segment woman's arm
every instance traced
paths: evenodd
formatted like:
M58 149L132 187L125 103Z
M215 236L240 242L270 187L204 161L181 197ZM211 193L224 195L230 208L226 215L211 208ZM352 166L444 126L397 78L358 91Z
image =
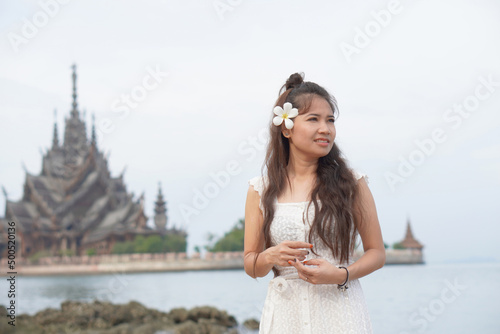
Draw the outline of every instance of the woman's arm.
M357 201L354 204L354 213L356 226L362 241L364 250L364 254L355 262L348 267L349 273L349 279L356 279L367 275L382 267L385 263L385 249L374 200L370 190L364 178L360 178L357 183L358 191Z
M250 186L247 195L245 211L244 257L244 268L246 273L253 278L262 277L266 276L271 270L274 265L289 266L288 261L297 258L303 260L308 252L304 250L296 249L297 248L309 248L313 246L308 243L296 241L285 241L276 246L265 249L264 240L264 236L262 231L263 221L263 214L259 207L260 197L258 193L254 190L253 186ZM255 262L256 256L258 260Z
M266 276L274 265L268 262L264 254L260 254L264 251L264 240L262 232L263 218L263 214L259 207L260 197L258 193L250 186L247 193L247 197L245 209L245 222L244 245L244 268L246 273L253 278L262 277ZM254 261L258 255L257 262Z
M362 257L348 267L349 273L349 280L356 279L365 276L382 267L385 262L385 249L377 216L374 200L365 180L362 177L358 182L358 194L357 201L354 205L354 210L355 222L362 240L364 248L364 253ZM319 258L306 261L307 266L298 261L289 261L297 269L300 278L312 284L341 284L347 279L347 273L344 269L338 268L324 259ZM363 220L360 224L361 216Z

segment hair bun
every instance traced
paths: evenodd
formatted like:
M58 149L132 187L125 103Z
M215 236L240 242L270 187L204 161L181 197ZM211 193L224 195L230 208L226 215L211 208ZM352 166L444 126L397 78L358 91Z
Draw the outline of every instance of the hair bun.
M286 81L285 88L286 90L295 88L301 85L304 81L304 73L295 73L291 75L290 76Z

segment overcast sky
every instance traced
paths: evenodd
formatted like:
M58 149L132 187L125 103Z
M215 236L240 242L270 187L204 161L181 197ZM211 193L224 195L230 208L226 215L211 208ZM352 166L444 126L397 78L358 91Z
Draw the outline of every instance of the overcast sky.
M0 101L1 147L0 182L7 190L11 201L21 199L24 180L23 162L30 174L41 173L41 153L51 146L55 108L60 140L71 105L71 64L77 63L79 109L85 112L89 134L92 112L96 118L99 148L110 153L109 164L113 176L118 176L126 166L125 179L129 192L146 195L146 213L151 219L159 181L168 205L169 224L185 227L189 234L189 248L205 244L208 231L222 236L243 215L248 179L260 174L272 109L280 88L291 73L304 71L306 79L321 84L337 98L340 110L336 140L353 168L367 174L377 207L385 242L391 244L403 238L409 216L415 236L425 245L425 257L430 262L499 259L500 207L500 4L495 1L324 1L246 1L238 0L172 1L1 1L0 5ZM6 201L1 200L0 211L3 216Z

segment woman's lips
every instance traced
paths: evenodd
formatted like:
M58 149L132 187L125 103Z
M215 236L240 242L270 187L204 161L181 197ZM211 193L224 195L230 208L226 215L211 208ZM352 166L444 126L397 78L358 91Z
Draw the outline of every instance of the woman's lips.
M321 146L325 146L324 147L328 146L330 142L329 139L323 138L317 138L319 139L315 139L314 142Z

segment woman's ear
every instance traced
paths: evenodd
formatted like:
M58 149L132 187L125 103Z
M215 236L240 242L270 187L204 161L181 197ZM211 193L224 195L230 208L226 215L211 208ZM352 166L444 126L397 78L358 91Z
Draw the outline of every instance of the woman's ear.
M285 138L289 138L290 136L290 131L288 130L283 130L282 133Z

